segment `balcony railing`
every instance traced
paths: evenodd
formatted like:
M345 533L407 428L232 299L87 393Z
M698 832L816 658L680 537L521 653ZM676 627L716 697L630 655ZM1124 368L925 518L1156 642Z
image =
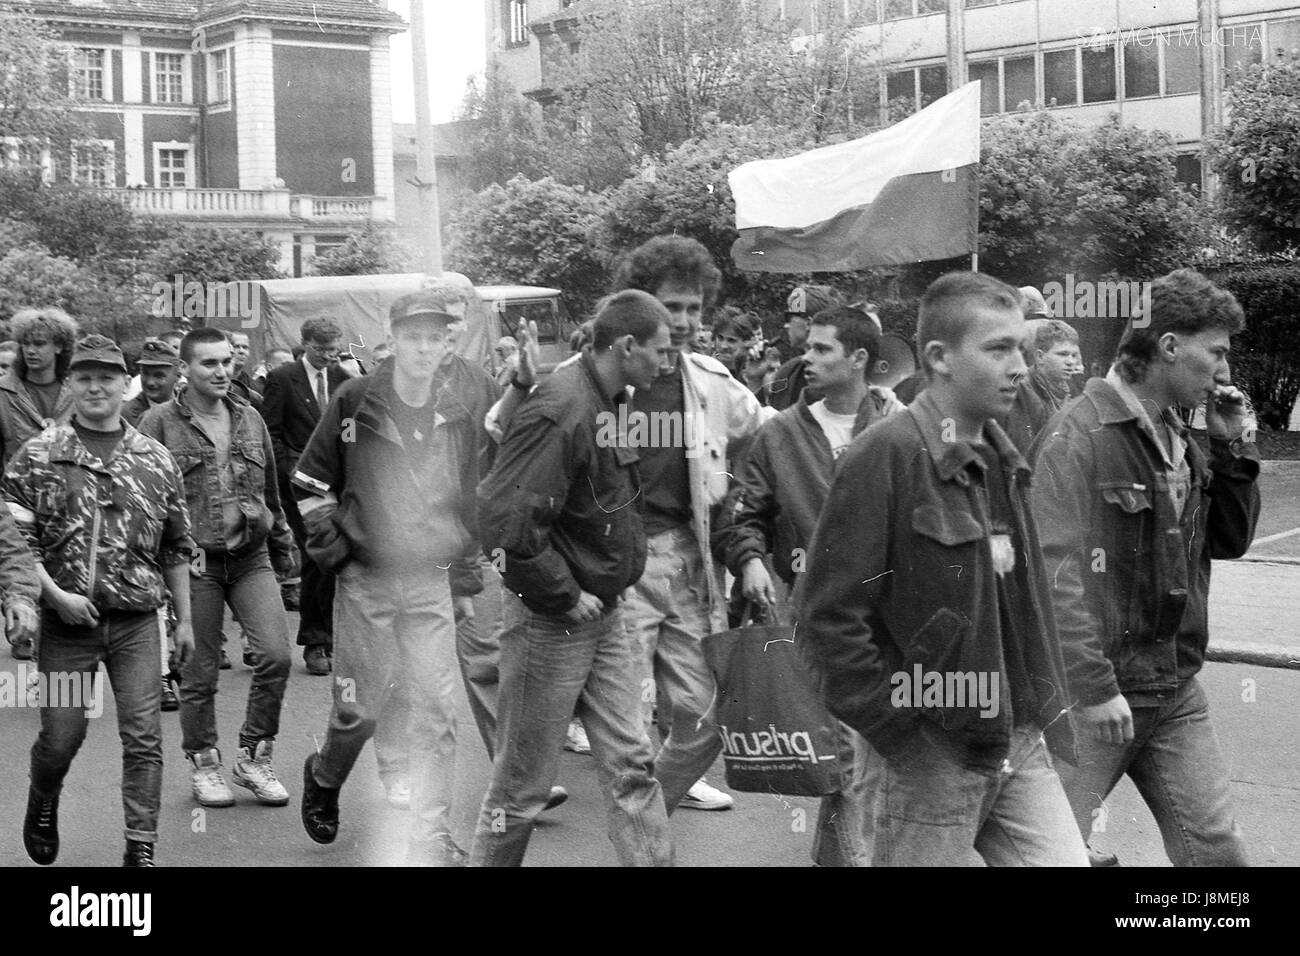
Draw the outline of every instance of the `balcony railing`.
M375 197L323 197L291 194L289 190L275 189L254 190L201 188L195 189L142 188L107 188L100 191L123 202L133 211L146 215L203 219L276 218L334 222L367 221L375 216L379 200Z

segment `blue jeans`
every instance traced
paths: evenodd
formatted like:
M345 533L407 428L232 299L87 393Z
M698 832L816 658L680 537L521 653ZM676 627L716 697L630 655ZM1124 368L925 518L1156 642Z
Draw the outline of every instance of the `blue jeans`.
M334 673L333 702L328 729L315 766L315 780L321 786L336 788L344 784L367 740L371 739L400 679L408 714L390 728L398 741L393 745L409 754L414 825L410 840L417 845L449 831L449 809L453 793L456 734L454 690L456 669L452 604L446 571L431 567L370 568L353 561L343 566L336 575L334 615Z
M122 796L127 839L156 843L163 763L160 708L161 686L158 671L160 635L156 611L138 613L101 610L98 626L88 627L64 624L55 612L47 609L43 615L38 667L41 674L82 674L93 679L101 661L105 664L115 697L119 736L123 752ZM89 718L84 708L73 706L41 707L41 729L31 752L31 786L41 797L58 795L72 761L86 736Z
M1123 774L1128 773L1154 815L1170 859L1175 866L1248 866L1244 838L1234 817L1229 786L1229 767L1209 718L1207 699L1198 681L1192 677L1157 706L1133 706L1134 740L1124 746L1103 743L1082 726L1078 735L1079 767L1063 769L1062 777L1079 829L1085 836L1106 830L1104 801Z
M693 784L708 770L722 752L722 740L716 714L716 682L703 651L703 640L711 631L705 564L689 524L648 537L646 568L641 578L625 592L624 611L627 629L641 658L640 680L642 719L648 729L656 696L661 700L660 719L671 728L655 761L656 775L663 787L665 806L670 814Z
M504 629L501 638L498 749L489 786L481 806L471 853L471 866L521 865L536 817L544 807L557 774L564 736L576 707L587 731L605 798L610 838L624 866L672 865L673 851L661 787L654 777L650 742L641 718L638 655L625 630L619 607L607 609L597 621L580 624L532 612L512 592L503 592Z
M1088 866L1085 848L1038 726L1028 725L1014 729L1007 758L997 771L975 771L957 763L935 739L942 731L925 729L906 756L897 762L869 753L884 765L869 769L867 776L878 781L873 808L873 866Z
M244 723L239 733L239 745L254 748L260 740L273 740L278 734L281 710L290 668L288 624L265 546L252 554L238 559L218 552L206 552L203 572L190 577L191 613L195 644L194 656L184 668L179 699L183 749L187 755L214 748L218 740L215 709L225 608L228 603L247 634L255 659Z

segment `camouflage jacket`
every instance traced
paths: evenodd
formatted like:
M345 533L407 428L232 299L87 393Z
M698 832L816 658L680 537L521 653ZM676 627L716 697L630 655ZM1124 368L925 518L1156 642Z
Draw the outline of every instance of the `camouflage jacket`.
M40 583L37 575L35 558L7 509L0 508L0 589L5 607L18 602L36 606L40 596Z
M16 524L55 584L64 590L89 597L99 610L150 611L163 605L167 596L161 569L190 561L194 549L181 474L166 448L126 424L124 437L108 462L103 462L86 448L71 425L57 425L25 443L7 465L2 485L3 495Z
M15 373L11 371L0 377L0 441L2 445L0 464L7 463L25 441L38 434L51 424L63 424L71 419L73 402L68 385L64 383L57 398L54 421L43 419L36 405Z

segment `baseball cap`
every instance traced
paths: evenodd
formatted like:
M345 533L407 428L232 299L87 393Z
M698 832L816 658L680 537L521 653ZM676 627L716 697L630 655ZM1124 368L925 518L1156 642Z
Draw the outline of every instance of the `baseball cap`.
M447 324L462 321L465 316L465 303L462 299L439 290L413 292L399 298L390 306L389 317L390 328L394 328L399 324L417 318L427 318Z
M840 297L832 287L821 285L799 285L792 290L788 297L785 315L794 315L811 316L840 302Z
M136 365L141 366L147 365L173 367L179 362L179 354L170 345L158 338L150 337L144 343Z
M75 343L69 369L73 369L81 365L104 365L126 372L127 366L121 349L111 338L98 334L92 334L84 337Z

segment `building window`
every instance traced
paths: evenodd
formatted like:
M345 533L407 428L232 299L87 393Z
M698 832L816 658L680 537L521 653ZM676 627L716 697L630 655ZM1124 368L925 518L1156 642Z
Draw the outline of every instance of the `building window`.
M190 170L191 147L187 144L170 143L166 144L155 144L155 184L159 188L181 189L190 187L192 178Z
M1001 112L998 60L987 62L972 62L968 64L968 72L969 80L974 81L978 80L981 84L981 115L990 115Z
M1200 155L1196 153L1183 153L1176 156L1176 179L1180 183L1196 192L1200 191L1202 183L1202 165Z
M937 64L888 73L886 80L886 96L891 109L891 120L916 112L947 93L946 65Z
M1261 62L1263 49L1262 23L1221 26L1216 40L1222 44L1226 82L1229 86L1234 80L1234 68L1245 68Z
M0 137L0 168L6 167L26 169L40 169L44 181L48 183L54 180L54 165L51 150L40 142L35 142L17 137Z
M1037 90L1035 60L1032 55L1017 57L1008 57L1004 59L1003 69L1004 73L1004 94L1005 110L1012 111L1019 109L1022 103L1028 102L1032 108L1037 98Z
M1158 96L1160 92L1159 45L1153 41L1144 45L1136 42L1124 43L1123 58L1126 98Z
M889 20L910 17L913 15L913 0L884 0L884 19Z
M71 155L71 179L75 182L90 186L101 187L111 187L115 185L115 143L111 140L93 140L76 143Z
M1200 87L1200 51L1199 38L1194 29L1188 31L1168 34L1168 44L1163 46L1162 50L1164 62L1164 95L1172 95L1198 92Z
M1284 56L1300 51L1300 20L1293 19L1282 21L1271 21L1268 25L1268 46L1271 56L1276 57Z
M1117 98L1115 50L1113 46L1098 50L1088 47L1082 49L1082 82L1083 102L1088 103L1113 101Z
M184 55L177 53L154 53L154 102L174 104L185 102L184 89Z
M209 84L208 103L224 103L230 101L229 50L220 50L209 55Z
M78 99L103 101L108 99L109 84L108 75L108 57L106 49L78 48L76 52L75 77L75 93Z
M513 47L528 45L529 39L527 5L526 0L507 0L505 7L505 18L508 26L506 33L508 46Z
M1048 106L1072 106L1077 104L1076 49L1071 49L1045 52L1043 56L1044 98Z

